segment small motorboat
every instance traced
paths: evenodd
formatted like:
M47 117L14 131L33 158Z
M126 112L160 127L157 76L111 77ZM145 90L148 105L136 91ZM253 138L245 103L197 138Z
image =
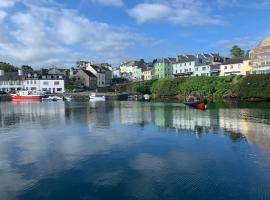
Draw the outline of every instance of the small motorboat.
M71 101L72 99L72 97L70 96L64 96L62 97L63 101Z
M96 93L91 93L89 97L90 99L90 101L106 101L106 97L104 96L96 96Z
M149 94L145 94L144 93L143 98L145 101L150 101L151 97Z
M42 101L57 101L62 100L62 98L57 96L44 96L42 99Z
M201 100L197 99L194 97L189 97L184 103L185 105L201 110L206 110L207 108L207 100Z

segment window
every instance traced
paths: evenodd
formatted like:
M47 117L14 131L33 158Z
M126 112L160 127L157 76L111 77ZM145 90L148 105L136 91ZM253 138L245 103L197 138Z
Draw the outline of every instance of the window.
M58 81L54 81L54 85L60 85L60 82Z
M36 84L36 80L34 80L34 84Z
M203 67L202 70L205 71L206 69L206 67Z
M62 88L57 88L57 92L62 92Z
M224 66L224 69L227 69L227 66Z
M33 83L31 79L30 83L32 84Z
M231 65L231 69L233 69L233 65Z
M44 81L43 84L44 85L49 85L49 82L48 81Z

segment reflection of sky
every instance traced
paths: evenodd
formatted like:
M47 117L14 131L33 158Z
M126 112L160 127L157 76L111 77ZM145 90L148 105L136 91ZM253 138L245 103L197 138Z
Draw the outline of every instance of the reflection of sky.
M201 129L205 133L242 133L250 142L270 150L269 119L265 117L268 110L230 109L211 110L204 112L179 106L159 103L123 102L98 102L70 103L52 102L39 104L31 103L20 104L6 103L0 104L1 113L0 117L0 199L14 199L31 191L39 191L41 184L56 183L81 171L82 175L72 180L90 188L117 188L123 192L123 199L131 198L158 198L161 194L156 189L162 187L170 197L177 191L191 190L197 187L197 191L205 184L217 191L220 184L228 183L227 178L220 175L221 181L216 183L215 178L208 174L208 168L214 167L213 173L219 173L218 169L222 169L226 175L237 176L232 172L237 162L244 172L253 174L259 185L265 180L259 173L263 173L265 178L270 178L270 165L269 152L262 152L258 150L250 150L245 141L234 143L227 139L209 135L201 140L198 140L194 137L184 134L187 130L194 133ZM178 129L178 134L164 134L162 128L168 128L165 132L174 133ZM266 195L267 184L259 189ZM228 170L221 164L227 163ZM235 183L240 185L240 180L236 179ZM181 189L177 185L187 185ZM120 184L124 188L118 188ZM187 193L187 197L193 194Z

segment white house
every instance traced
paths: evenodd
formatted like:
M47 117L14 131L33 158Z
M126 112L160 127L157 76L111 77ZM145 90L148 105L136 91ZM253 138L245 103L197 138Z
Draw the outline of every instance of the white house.
M23 89L27 90L31 90L46 91L52 93L63 93L65 92L65 88L64 77L61 75L43 74L39 74L36 72L32 73L34 74L27 74L24 79L23 82Z
M192 55L188 55L184 56L178 56L175 63L173 63L173 75L176 76L189 76L193 75L193 74L195 70L195 66L198 65L199 60L198 60L196 56Z
M243 58L235 58L237 59L233 59L227 60L224 64L220 65L220 76L238 75L242 75L243 69Z
M193 74L193 76L219 76L220 70L220 65L197 65L199 66L195 66L195 70Z
M18 70L18 72L5 72L2 70L0 70L0 91L2 91L6 92L18 90L23 88L23 75L21 70Z

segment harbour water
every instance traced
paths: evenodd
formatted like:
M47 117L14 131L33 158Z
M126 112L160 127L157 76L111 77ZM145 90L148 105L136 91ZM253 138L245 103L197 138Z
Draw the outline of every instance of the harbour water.
M234 199L257 200L270 199L270 104L217 104L211 105L209 110L201 111L188 108L179 103L149 102L127 102L112 101L108 102L66 102L24 103L0 102L0 200L63 199L67 200L82 199L118 199L205 199L209 200Z

